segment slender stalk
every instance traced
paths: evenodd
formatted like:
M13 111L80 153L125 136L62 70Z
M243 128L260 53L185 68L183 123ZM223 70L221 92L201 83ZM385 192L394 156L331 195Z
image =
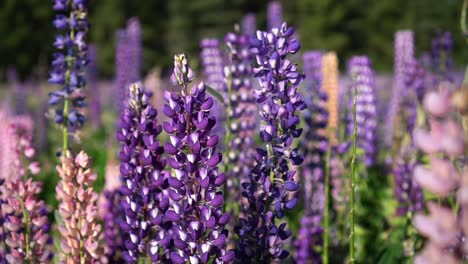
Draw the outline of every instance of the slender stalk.
M468 6L468 0L464 0L461 12L461 16L460 23L462 33L468 43L468 33L466 25L466 13Z
M23 214L24 221L25 225L25 250L26 260L29 259L30 255L30 234L31 236L30 227L30 219L28 211L26 210L24 202L22 197L18 197L19 202L20 201Z
M327 149L326 155L325 172L325 188L324 221L324 230L323 245L322 260L323 264L329 264L329 249L328 251L329 245L329 216L330 194L330 170L331 148L331 142L329 142ZM332 131L330 128L328 138L331 139Z
M354 85L353 113L353 132L352 139L353 143L352 154L351 166L350 183L350 197L349 201L350 205L350 241L349 245L350 255L350 259L349 263L355 263L355 245L354 247L355 241L355 207L354 203L355 197L355 185L356 163L357 150L356 148L357 128L357 124L356 120L357 116L356 112L357 96L358 92L357 91L357 87L358 86Z

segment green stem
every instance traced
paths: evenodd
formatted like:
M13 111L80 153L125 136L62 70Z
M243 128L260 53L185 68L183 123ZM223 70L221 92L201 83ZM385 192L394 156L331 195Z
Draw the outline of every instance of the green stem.
M356 112L357 96L358 92L357 91L357 86L354 87L353 111L353 133L352 138L353 142L352 155L351 165L350 186L350 201L349 199L350 207L350 241L349 245L350 255L350 263L355 263L355 245L354 247L355 241L355 209L354 205L355 195L355 183L356 165L357 147L356 149L357 128L357 124L356 120L357 116Z
M330 170L331 148L331 142L329 142L327 149L326 157L325 172L325 202L324 207L325 205L324 212L324 226L323 251L322 260L324 264L328 264L329 262L329 221L330 189ZM332 130L329 131L329 137L327 138L331 138L332 132Z
M27 211L22 197L18 197L18 199L20 202L22 210L24 220L25 224L25 253L26 259L29 259L30 255L30 219L28 211Z
M460 23L461 29L463 36L466 40L468 43L468 37L467 35L468 33L466 25L466 11L468 7L468 0L464 0L462 8L461 15Z

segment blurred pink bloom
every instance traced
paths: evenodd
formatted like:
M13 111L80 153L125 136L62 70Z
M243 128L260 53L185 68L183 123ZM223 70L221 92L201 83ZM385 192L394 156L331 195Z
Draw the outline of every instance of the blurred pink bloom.
M420 214L416 214L413 220L414 225L419 232L424 236L428 237L432 242L441 247L447 246L456 239L458 232L457 221L456 217L451 210L446 208L442 208L437 205L433 203L429 203L428 206L430 214L428 215Z

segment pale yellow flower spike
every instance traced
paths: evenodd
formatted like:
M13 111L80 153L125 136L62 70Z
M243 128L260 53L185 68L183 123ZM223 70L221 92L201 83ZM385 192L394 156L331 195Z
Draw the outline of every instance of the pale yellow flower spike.
M329 131L336 131L338 127L339 118L338 91L338 80L339 76L338 67L338 61L337 56L335 52L327 52L322 58L322 73L323 77L322 88L328 95L327 108L329 114L328 127ZM332 132L332 140L336 140L336 133Z

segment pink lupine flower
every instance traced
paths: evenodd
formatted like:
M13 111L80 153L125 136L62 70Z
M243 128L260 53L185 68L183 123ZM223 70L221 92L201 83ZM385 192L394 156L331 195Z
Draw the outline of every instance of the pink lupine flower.
M56 188L57 197L60 202L59 209L59 213L62 218L63 222L59 227L61 238L61 246L62 252L60 259L66 263L98 263L102 255L102 249L99 244L99 238L101 231L101 225L97 223L97 201L98 197L92 187L97 175L89 169L91 161L87 154L82 151L75 157L69 150L61 158L61 164L57 165L57 170L61 179Z

